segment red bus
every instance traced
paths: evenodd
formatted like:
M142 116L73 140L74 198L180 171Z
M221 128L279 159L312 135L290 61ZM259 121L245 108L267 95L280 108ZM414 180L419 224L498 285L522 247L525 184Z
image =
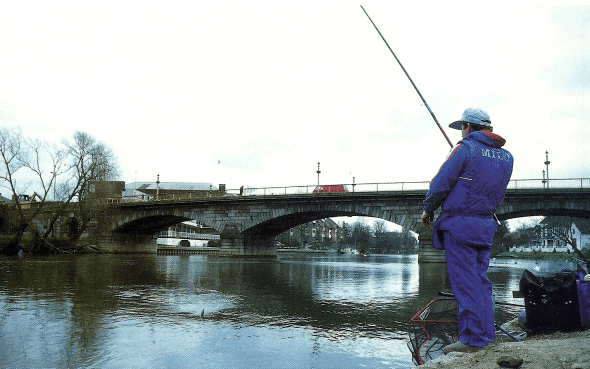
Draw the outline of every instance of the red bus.
M316 193L339 193L348 192L348 189L346 185L323 185L316 187L313 191L314 195Z

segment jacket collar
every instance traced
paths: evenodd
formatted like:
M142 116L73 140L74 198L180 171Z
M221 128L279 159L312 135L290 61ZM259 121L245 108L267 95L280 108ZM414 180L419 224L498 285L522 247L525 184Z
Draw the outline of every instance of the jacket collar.
M473 132L466 136L465 139L470 138L479 141L488 145L493 146L501 147L505 145L506 141L505 139L489 130L482 130L480 131Z

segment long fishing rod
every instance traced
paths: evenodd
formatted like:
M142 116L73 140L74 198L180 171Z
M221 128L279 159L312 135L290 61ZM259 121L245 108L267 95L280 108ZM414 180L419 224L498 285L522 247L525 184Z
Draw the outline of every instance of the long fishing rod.
M433 112L427 103L417 87L400 61L393 51L384 37L370 17L361 4L361 8L385 43L388 48L406 75L413 86L426 107L430 113L441 132L452 149L454 146L448 137L446 133L438 121ZM501 223L494 212L494 218L499 226Z
M441 132L446 139L452 149L454 145L453 145L440 124L429 106L415 84L402 64L391 48L386 40L377 27L368 14L365 10L363 6L361 5L362 10L366 15L383 40L390 51L393 55L413 86L426 107L430 113Z

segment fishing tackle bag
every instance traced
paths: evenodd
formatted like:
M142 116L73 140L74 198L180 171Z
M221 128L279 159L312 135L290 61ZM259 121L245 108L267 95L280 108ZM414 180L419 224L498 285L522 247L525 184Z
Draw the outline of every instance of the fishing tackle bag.
M524 327L529 335L554 333L558 331L567 332L578 330L582 327L578 294L578 285L576 275L571 272L560 272L547 277L538 277L525 268L519 284L520 292L524 295L526 316Z

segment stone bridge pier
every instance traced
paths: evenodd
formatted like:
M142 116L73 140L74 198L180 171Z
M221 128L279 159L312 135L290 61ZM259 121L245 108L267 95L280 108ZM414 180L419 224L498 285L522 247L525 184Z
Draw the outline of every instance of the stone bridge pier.
M225 224L220 236L220 256L241 257L275 257L277 253L275 242L275 236L250 235L246 236L240 233L239 229L239 225L233 222L229 222Z
M421 228L420 232L418 234L418 239L419 247L418 254L420 263L445 263L446 259L444 250L439 250L434 248L432 240L432 236L433 234L432 229Z
M125 226L122 231L112 231L106 222L102 223L96 221L91 223L86 232L82 236L79 241L80 245L85 246L96 251L107 253L157 253L157 235L152 232L146 232L142 230L130 230Z

